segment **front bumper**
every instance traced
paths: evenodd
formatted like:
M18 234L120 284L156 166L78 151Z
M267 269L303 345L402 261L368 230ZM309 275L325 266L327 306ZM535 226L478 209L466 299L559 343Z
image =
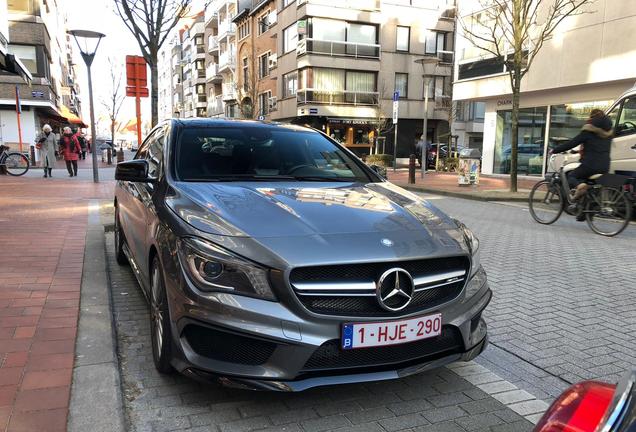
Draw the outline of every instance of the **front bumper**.
M288 301L274 302L241 296L217 293L201 296L180 271L166 276L166 284L170 299L173 345L173 365L179 372L199 380L217 380L225 385L253 389L285 391L300 391L318 386L393 379L432 369L457 361L470 361L487 347L487 329L481 314L490 301L492 294L487 283L470 299L463 298L464 294L447 304L433 310L422 310L414 316L422 316L442 312L443 336L410 343L386 347L343 351L339 349L341 325L347 322L364 322L372 319L325 316L320 317L287 307ZM396 316L385 320L398 320L406 317Z

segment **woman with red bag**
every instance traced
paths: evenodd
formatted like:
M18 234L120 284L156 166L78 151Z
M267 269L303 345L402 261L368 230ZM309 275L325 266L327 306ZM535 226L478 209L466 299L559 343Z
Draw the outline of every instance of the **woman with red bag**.
M63 134L59 142L60 151L63 155L69 175L69 177L77 176L79 154L81 154L81 147L77 139L72 132L71 127L65 127L63 130Z

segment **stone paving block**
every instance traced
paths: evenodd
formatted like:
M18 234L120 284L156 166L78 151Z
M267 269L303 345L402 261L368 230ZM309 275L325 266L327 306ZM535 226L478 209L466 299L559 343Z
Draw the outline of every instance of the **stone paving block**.
M250 431L261 428L261 429L270 426L270 424L267 418L262 416L258 416L260 417L255 417L244 419L223 423L218 426L221 432L245 432Z
M465 429L461 427L456 423L451 421L452 422L447 422L413 428L413 432L465 432Z
M502 403L508 405L513 403L518 402L535 399L535 396L523 390L513 390L501 393L495 394L494 393L493 397Z
M343 415L332 415L334 416L323 417L315 419L307 420L301 422L301 425L306 432L315 432L330 431L342 427L351 426L350 421Z
M493 394L517 389L516 386L507 381L498 381L490 383L483 384L479 384L477 387L485 392L489 394Z
M548 404L542 401L538 400L531 400L529 401L519 402L514 404L508 405L508 409L509 408L521 415L524 416L532 414L541 413L545 412L548 408Z
M386 431L391 432L414 427L424 425L429 423L424 417L418 414L408 414L400 416L394 418L381 420L379 423Z
M451 407L439 408L434 409L421 413L429 422L433 423L437 423L444 422L468 415L466 411L459 407L455 406L449 406Z
M366 423L387 418L394 417L395 413L386 408L375 408L366 410L351 412L344 415L349 419L349 421L355 425L362 423ZM418 409L416 409L411 412L414 412Z

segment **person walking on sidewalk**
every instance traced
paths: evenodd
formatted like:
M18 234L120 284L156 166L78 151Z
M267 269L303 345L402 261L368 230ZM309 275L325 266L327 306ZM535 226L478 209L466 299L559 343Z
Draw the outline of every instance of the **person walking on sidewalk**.
M52 170L55 166L56 156L55 154L56 150L56 137L53 133L50 125L46 124L42 128L42 133L39 138L36 145L39 152L39 156L44 172L43 178L52 177Z
M76 137L72 132L71 127L65 127L63 130L63 134L59 142L60 150L63 154L67 169L69 173L69 177L77 176L78 168L78 160L81 153L81 147Z
M85 160L87 148L87 144L83 134L82 135L81 129L78 128L76 133L75 136L77 139L79 143L81 148L81 152L80 159Z

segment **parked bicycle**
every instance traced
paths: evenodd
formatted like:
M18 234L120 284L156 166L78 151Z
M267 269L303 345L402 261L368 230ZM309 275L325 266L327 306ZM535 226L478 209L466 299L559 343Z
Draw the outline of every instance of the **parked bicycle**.
M588 225L595 233L609 237L617 235L627 227L631 219L633 202L635 179L629 177L611 174L593 175L586 181L589 187L585 195L577 203L573 199L573 193L570 189L567 178L567 173L576 165L565 162L558 170L554 168L555 160L555 155L551 155L549 165L551 173L547 175L545 180L540 181L532 188L529 198L529 207L531 215L539 224L551 224L557 221L563 212L572 215L576 215L582 212ZM575 154L571 150L568 154Z
M29 160L24 154L17 152L13 152L9 151L9 147L4 145L0 145L0 166L4 166L8 174L14 176L20 176L25 174L29 170L30 166Z

